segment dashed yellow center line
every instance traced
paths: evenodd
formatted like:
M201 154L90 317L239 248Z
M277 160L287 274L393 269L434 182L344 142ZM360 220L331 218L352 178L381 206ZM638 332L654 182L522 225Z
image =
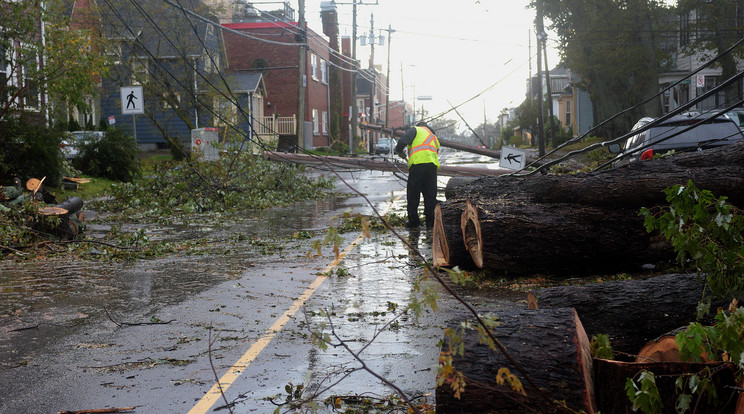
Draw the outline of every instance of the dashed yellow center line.
M188 413L193 414L204 414L221 398L223 393L229 388L248 366L271 341L276 335L324 282L332 270L337 267L346 256L350 252L363 240L364 235L360 234L355 240L340 253L338 257L327 266L323 271L288 309L274 323L234 364ZM398 200L403 196L400 194L394 201Z

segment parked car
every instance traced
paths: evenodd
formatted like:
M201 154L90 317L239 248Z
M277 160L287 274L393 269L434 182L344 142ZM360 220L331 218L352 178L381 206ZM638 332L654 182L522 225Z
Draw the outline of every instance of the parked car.
M744 136L736 122L725 116L714 117L709 115L702 115L690 113L672 117L628 138L622 146L615 144L609 146L609 152L617 154L624 153L623 159L617 161L615 165L622 165L641 160L649 159L658 154L662 154L671 151L681 152L692 151L730 144L744 140ZM631 131L637 130L653 122L654 118L644 117L635 124ZM703 122L688 130L685 129L702 121Z
M725 116L733 120L740 128L740 129L744 129L744 109L740 108L738 108L730 111L725 114Z
M100 140L105 133L101 131L75 131L67 134L60 144L60 147L66 159L72 159L78 156L80 148L83 145Z
M389 138L380 138L375 146L374 151L375 155L384 154L392 154L397 143L397 140Z

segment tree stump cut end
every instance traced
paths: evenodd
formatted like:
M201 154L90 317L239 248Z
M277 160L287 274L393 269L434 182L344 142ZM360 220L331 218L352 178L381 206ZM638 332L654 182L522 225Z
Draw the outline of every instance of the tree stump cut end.
M461 216L461 221L460 225L462 232L465 246L477 268L482 269L484 265L483 256L483 246L480 222L478 216L478 210L476 206L472 204L470 200L467 200L465 204L465 208Z
M432 254L432 259L434 267L443 266L448 266L450 262L450 251L444 229L441 206L437 203L434 213L434 220Z

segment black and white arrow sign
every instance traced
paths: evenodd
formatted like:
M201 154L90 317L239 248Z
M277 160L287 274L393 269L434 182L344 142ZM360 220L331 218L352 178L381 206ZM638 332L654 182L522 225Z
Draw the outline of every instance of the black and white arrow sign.
M511 147L502 146L501 152L500 163L500 167L515 170L523 169L526 164L526 152L515 148Z

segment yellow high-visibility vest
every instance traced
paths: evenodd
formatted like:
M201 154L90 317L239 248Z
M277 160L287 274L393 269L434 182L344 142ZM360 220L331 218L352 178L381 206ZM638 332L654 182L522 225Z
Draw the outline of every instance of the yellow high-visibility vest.
M409 169L414 164L433 163L439 168L438 151L440 144L435 134L425 127L415 126L417 132L416 136L412 142L408 147L408 165Z

